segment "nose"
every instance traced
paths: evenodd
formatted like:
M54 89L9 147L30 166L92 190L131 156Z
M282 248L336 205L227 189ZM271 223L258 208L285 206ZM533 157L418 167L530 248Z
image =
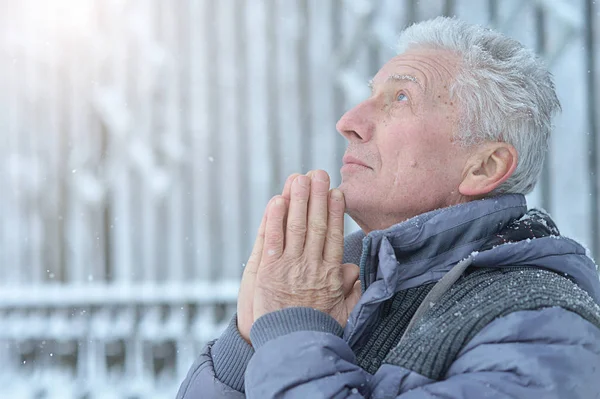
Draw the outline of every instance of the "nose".
M374 104L373 99L369 99L360 103L345 113L339 120L336 125L336 130L350 142L367 142L372 138L375 126L374 121Z

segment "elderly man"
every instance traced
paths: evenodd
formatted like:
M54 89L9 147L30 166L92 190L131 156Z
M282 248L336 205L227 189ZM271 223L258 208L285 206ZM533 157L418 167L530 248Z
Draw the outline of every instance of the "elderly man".
M532 190L543 163L553 116L560 107L549 72L532 52L499 33L444 17L411 26L400 35L400 53L383 66L371 82L371 96L342 116L336 128L348 140L340 188L329 190L329 177L323 170L289 177L282 194L268 204L253 251L242 280L236 316L220 339L207 345L180 388L178 398L478 398L600 398L600 286L596 266L579 244L562 236L548 215L540 211L527 211L524 195ZM343 240L343 215L346 211L362 229Z

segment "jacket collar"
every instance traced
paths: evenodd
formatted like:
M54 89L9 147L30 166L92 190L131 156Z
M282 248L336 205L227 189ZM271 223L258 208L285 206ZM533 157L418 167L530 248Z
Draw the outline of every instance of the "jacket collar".
M514 220L524 215L527 210L525 196L518 194L507 194L475 201L437 210L422 214L384 230L373 231L362 239L362 254L360 260L360 276L364 292L375 280L383 280L386 296L397 291L439 280L455 264L481 248L492 237Z

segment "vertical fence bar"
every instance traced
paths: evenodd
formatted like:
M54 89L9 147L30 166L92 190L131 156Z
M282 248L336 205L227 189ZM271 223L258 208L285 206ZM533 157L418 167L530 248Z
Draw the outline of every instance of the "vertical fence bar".
M311 121L312 115L310 111L310 100L311 90L309 82L310 62L308 52L310 28L311 28L308 9L309 6L307 0L297 0L297 10L300 26L296 48L298 64L298 70L302 72L298 75L298 84L301 134L302 138L300 147L301 159L301 173L305 173L313 166L311 152L314 133L311 128Z
M249 196L252 211L250 217L252 234L254 237L262 219L263 211L267 204L269 197L274 193L272 185L272 171L275 167L275 160L269 155L270 126L268 110L270 93L269 85L275 84L268 73L266 66L270 61L269 57L267 29L268 20L265 0L246 0L246 37L252 38L246 42L248 56L247 71L247 91L246 96L248 107L248 132L252 134L252 138L248 143L248 150L251 155L251 162L249 166L250 182L252 189Z
M21 97L20 92L22 84L20 69L25 61L19 43L17 26L20 22L21 15L25 13L23 3L13 8L13 19L8 22L8 40L16 51L9 63L10 67L6 76L9 83L7 94L9 98L8 102L7 125L7 146L8 158L5 162L7 166L7 179L9 186L4 198L4 204L6 204L5 221L2 223L6 240L5 250L8 258L13 266L6 269L4 275L5 283L24 283L21 278L22 271L26 266L22 257L21 246L23 231L22 223L20 219L21 207L19 199L20 195L20 188L14 178L18 168L18 164L21 160L20 145Z
M454 15L455 9L455 0L445 0L444 5L444 7L442 13L443 15L451 17Z
M247 29L245 15L247 11L247 3L243 0L234 0L234 9L233 24L235 28L234 49L238 64L243 67L237 69L237 100L238 106L236 118L237 129L235 138L238 142L237 151L238 167L236 172L239 178L238 182L239 188L238 193L239 215L240 225L238 229L238 239L240 243L240 250L243 261L249 257L254 237L253 228L251 224L250 212L256 212L249 199L251 189L249 167L254 155L250 153L248 142L253 139L249 134L248 123L248 77L247 70L248 58L246 33Z
M244 228L240 223L240 204L239 185L240 177L237 173L239 162L237 156L240 144L237 140L237 132L242 129L237 123L237 115L240 109L238 100L240 96L238 89L239 81L238 70L239 60L235 52L235 44L236 30L241 28L234 24L235 18L234 2L230 0L219 2L216 8L215 20L217 24L215 35L218 39L218 49L215 61L218 65L217 81L218 85L215 101L218 105L218 112L213 116L219 120L220 129L216 135L220 141L219 152L214 155L220 158L220 169L214 172L218 175L218 189L220 193L221 201L219 205L221 216L220 222L223 227L221 231L222 237L220 247L216 247L221 253L220 259L221 265L221 278L230 280L239 278L243 258L240 249L239 230Z
M498 4L497 0L488 0L489 19L489 23L490 27L496 28L497 27L499 22L498 11Z
M86 97L86 115L88 126L89 144L86 174L82 176L81 183L86 185L84 192L89 203L90 211L90 250L92 258L88 272L87 278L89 282L102 282L106 281L107 264L106 241L107 236L105 220L106 197L105 174L105 142L104 133L93 105L93 93L99 84L101 69L100 61L102 58L98 51L103 39L99 34L98 20L97 16L100 11L101 5L96 2L86 3L87 9L88 35L94 39L94 46L86 50L90 61L82 85L85 89Z
M343 0L333 0L330 2L332 5L332 9L330 22L331 28L331 41L333 44L334 48L338 49L343 46L342 15ZM334 111L337 121L344 114L345 110L344 103L346 102L345 95L337 79L333 79L332 84L334 88ZM336 152L342 156L345 152L346 148L346 141L341 134L336 134ZM338 71L333 71L334 77L340 72ZM341 176L338 183L338 185L341 181Z
M208 136L210 149L208 158L206 171L209 183L205 195L209 195L209 211L208 218L210 226L210 234L207 238L211 239L210 252L210 259L211 271L213 278L217 277L223 262L222 255L224 248L222 218L222 197L220 189L220 173L222 169L222 161L219 156L221 152L221 139L219 135L221 128L220 121L217 116L219 111L218 104L219 93L218 86L218 42L216 20L217 2L209 1L206 4L206 10L204 21L204 37L207 42L207 87L206 91L209 121Z
M541 203L542 207L550 212L553 210L553 203L551 195L552 190L551 183L551 173L550 169L551 161L551 146L549 146L545 157L543 168L540 175L541 190ZM546 17L544 9L538 5L535 8L535 20L536 42L536 46L535 50L538 55L544 56L547 52Z
M269 185L271 196L278 192L281 179L281 170L282 166L280 148L280 127L278 122L279 104L278 88L280 83L277 73L277 65L275 61L277 58L277 37L278 33L276 29L278 16L276 5L276 0L264 0L265 6L266 45L267 57L264 67L269 78L266 84L267 96L267 108L263 111L267 114L268 144L268 154L272 162Z
M382 65L380 64L381 54L382 53L380 45L376 38L371 28L365 36L365 40L367 47L368 61L368 73L370 77L376 76L375 75ZM381 20L383 11L380 6L381 4L381 0L379 0L372 6L373 10L368 21L369 27L370 27L377 23L381 23Z
M280 148L278 150L281 154L281 171L280 178L285 179L290 174L303 171L302 160L302 142L307 132L302 130L302 119L309 116L301 114L301 77L304 73L299 62L297 49L298 43L302 38L302 19L297 10L297 2L283 1L279 0L275 2L277 8L276 13L278 17L275 21L277 25L274 29L277 33L275 39L277 46L276 54L277 90L281 101L278 102L277 123L281 130ZM282 182L274 182L273 189L275 190L272 194L281 192Z
M66 283L68 279L68 262L69 254L68 231L68 201L69 189L68 174L64 172L68 171L68 146L69 140L67 135L69 119L68 70L64 56L64 51L60 52L59 47L60 37L58 10L52 9L53 20L57 22L53 26L57 43L56 50L59 54L56 58L56 78L57 80L54 93L57 95L55 101L50 101L56 105L55 110L55 141L51 148L54 152L53 157L53 167L56 178L57 190L56 203L57 217L57 229L60 251L59 258L59 262L56 273L62 283Z
M8 236L10 229L8 225L9 212L9 205L7 199L11 194L6 192L11 190L9 183L9 175L7 169L7 161L10 153L9 146L8 121L10 110L10 98L11 94L10 87L11 83L3 78L0 83L0 183L5 187L5 195L0 201L0 220L4 221L0 227L0 276L0 286L4 285L6 281L6 274L9 268L8 264L13 261L9 256L9 240ZM3 51L0 54L0 76L8 76L14 54L14 50L11 45L12 36L11 31L12 27L10 21L12 19L8 12L9 6L6 2L0 2L0 26L4 27L4 33L1 37L0 42L0 47Z
M25 46L26 65L23 71L25 75L25 84L24 88L28 113L28 128L22 132L24 136L25 163L21 167L22 178L26 184L24 194L25 214L27 230L25 238L25 259L27 259L27 280L34 284L40 284L43 278L41 261L42 257L41 251L42 247L41 243L42 237L40 214L40 209L37 205L39 196L42 195L41 188L41 179L39 167L41 160L41 146L38 142L43 139L40 135L41 126L40 119L43 108L41 102L41 94L43 90L43 86L40 82L38 71L42 61L39 54L40 50L39 27L30 22L30 18L26 18ZM34 7L29 7L28 12L33 12Z
M207 0L191 0L190 5L190 11L187 22L190 27L190 66L189 70L190 92L190 108L189 117L191 141L192 194L193 208L193 246L194 257L192 275L195 281L209 279L217 266L213 263L214 257L211 251L213 244L211 238L213 234L212 226L215 222L211 205L210 172L212 171L210 157L209 137L212 131L210 127L210 100L208 88L211 77L208 73L208 65L213 61L209 59L209 33L206 26L212 16L208 12Z
M165 179L158 179L164 176L162 166L157 161L155 146L162 117L160 106L160 102L164 97L165 80L170 78L164 73L168 56L162 52L161 44L156 38L160 33L159 19L163 16L157 9L157 2L137 1L135 9L138 17L143 23L131 44L125 41L125 45L140 55L136 58L128 60L127 74L138 77L132 80L135 95L128 96L127 101L132 103L131 109L135 116L136 122L131 128L130 150L135 154L134 172L138 176L134 184L140 188L132 194L141 206L134 208L133 213L138 217L136 235L140 237L137 248L140 257L137 263L136 278L146 282L155 282L158 278L160 259L169 241L158 237L166 228L160 219L163 214L164 189ZM124 20L124 30L128 26Z
M323 169L329 172L331 180L332 187L338 186L340 180L339 167L344 152L337 152L337 134L335 128L336 118L334 104L335 98L333 81L335 81L334 66L330 59L335 50L329 31L333 28L327 24L331 19L331 3L314 0L308 0L309 35L308 40L308 68L306 73L311 94L307 104L310 118L312 136L311 151L311 168Z
M179 73L180 113L182 157L181 161L182 207L183 229L182 234L185 240L182 244L183 260L181 281L191 281L194 277L194 261L195 257L194 240L194 209L196 205L193 201L194 173L192 159L197 155L192 152L193 140L193 135L190 115L193 111L191 105L192 82L190 78L191 58L192 28L190 16L193 8L191 2L186 2L177 11L176 27L180 41L178 53L179 63Z
M182 128L182 116L181 111L184 107L181 101L181 77L184 70L182 60L182 39L178 34L179 22L173 6L167 6L163 3L156 3L162 16L163 35L164 45L168 50L168 62L167 66L168 74L165 101L163 105L165 111L159 142L163 148L165 162L172 185L167 198L167 209L168 229L158 234L168 234L168 252L167 263L168 267L163 268L168 281L177 282L184 281L184 247L185 243L184 230L184 224L188 221L184 217L183 210L184 192L182 170L184 155Z
M594 256L600 256L600 222L599 183L598 164L599 160L598 153L598 134L600 134L598 127L597 112L599 104L597 95L598 87L597 74L598 74L595 56L596 42L594 21L596 9L594 0L585 0L584 12L585 28L585 36L584 40L586 52L584 72L587 79L586 83L587 113L589 134L588 137L588 164L590 183L591 209L590 222L592 242L591 249Z
M108 132L108 149L111 162L110 169L111 187L109 203L114 215L111 224L114 228L111 237L111 263L114 267L114 281L119 284L125 286L134 280L135 264L140 262L140 258L134 256L134 233L139 237L139 226L134 225L132 213L139 205L133 206L131 186L133 182L130 166L130 149L128 143L132 107L118 110L121 114L111 110L105 112L103 121ZM98 94L98 101L107 101L102 97L107 96L115 99L117 107L126 102L126 91L128 87L126 72L126 44L119 35L118 25L122 17L118 6L113 2L106 3L105 33L107 42L114 46L111 51L112 55L106 67L106 81L103 92Z
M404 0L408 3L407 6L407 15L406 26L410 25L418 20L418 4L419 2L415 0Z

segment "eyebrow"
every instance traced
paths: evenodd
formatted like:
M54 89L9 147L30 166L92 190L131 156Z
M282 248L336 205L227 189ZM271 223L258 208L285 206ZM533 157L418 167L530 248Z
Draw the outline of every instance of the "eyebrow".
M423 87L422 85L416 77L412 75L408 75L392 74L391 76L390 74L386 80L386 83L392 81L396 81L411 82L417 84L423 91ZM369 79L368 85L369 89L374 90L374 83L372 78L370 81Z

